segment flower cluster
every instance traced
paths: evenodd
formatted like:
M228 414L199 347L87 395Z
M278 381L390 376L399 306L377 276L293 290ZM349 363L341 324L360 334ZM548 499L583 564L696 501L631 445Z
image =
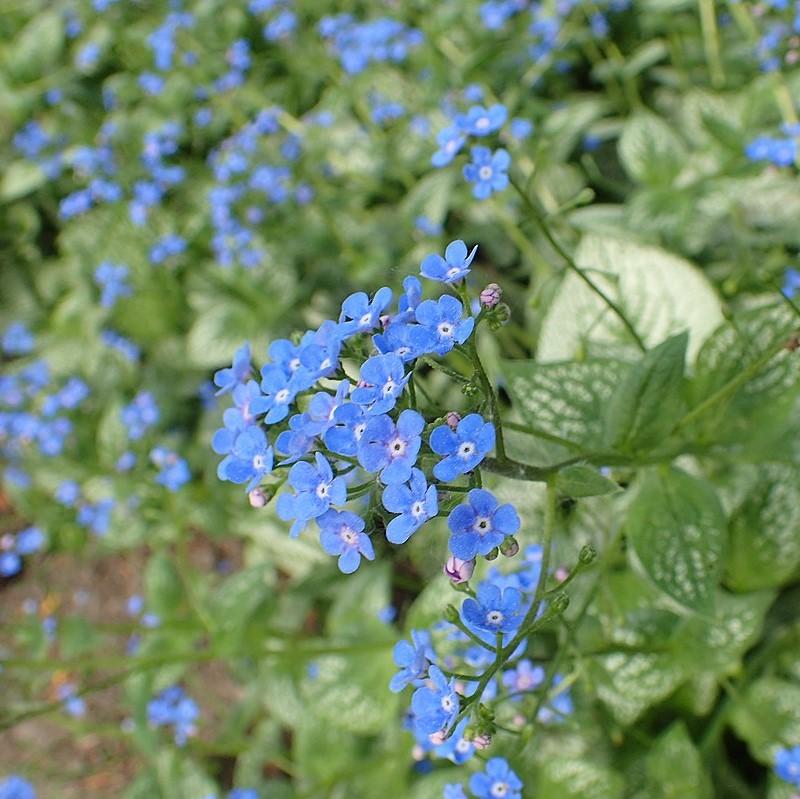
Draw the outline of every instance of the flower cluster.
M360 291L344 299L337 321L327 320L295 341L277 340L269 347L269 361L261 366L256 381L248 344L237 351L231 367L218 371L214 379L219 391L232 394L233 406L224 412L224 427L215 433L211 447L224 457L218 468L219 478L246 486L252 505L262 507L268 499L259 485L276 469L288 469L287 482L292 492L280 495L276 509L282 519L292 522L290 535L295 536L316 520L323 549L338 558L339 568L347 574L357 569L362 558L374 559L374 549L365 517L343 507L349 500L367 504L367 517L376 513L384 519L387 541L401 545L439 513L439 495L443 486L473 472L495 446L495 427L476 412L429 423L417 407L411 381L418 359L444 356L466 343L475 328L475 318L466 314L461 298L446 293L437 299L423 299L421 282L411 275L403 281L404 291L392 311L392 291L384 286L371 297ZM511 505L500 505L489 491L474 488L449 515L452 555L474 565L475 557L488 554L519 529L519 520ZM469 252L463 240L450 243L443 257L432 253L422 261L421 275L448 286L462 285L478 248ZM361 363L357 380L347 373L345 363L356 357ZM366 483L352 485L359 469L369 477ZM422 454L431 465L424 468L419 459Z
M104 261L96 269L94 273L94 279L101 292L100 303L103 308L112 308L120 298L132 295L132 290L127 282L129 271L127 266Z
M188 738L196 733L196 721L199 715L199 708L196 702L187 695L182 687L175 685L166 689L148 702L147 709L148 721L153 727L172 726L176 745L184 746Z
M388 61L397 63L405 61L410 50L422 43L423 33L417 29L411 28L396 20L386 17L379 18L366 22L359 22L350 13L324 17L319 24L319 31L324 38L330 41L332 50L338 57L342 67L347 73L356 74L365 70L370 63Z
M745 149L745 154L750 161L757 162L767 162L779 167L787 167L794 166L800 156L800 151L798 147L798 140L800 136L800 125L794 124L784 124L782 127L783 137L765 136L760 136L748 143Z
M40 528L31 526L15 534L8 533L0 536L0 577L11 577L21 572L24 557L32 554L42 549L46 541L46 535Z

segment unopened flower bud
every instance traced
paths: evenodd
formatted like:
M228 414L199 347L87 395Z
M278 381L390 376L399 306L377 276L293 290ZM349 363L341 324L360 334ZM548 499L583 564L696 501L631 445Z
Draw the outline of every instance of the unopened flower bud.
M555 578L559 581L557 582L562 582L566 580L569 575L569 571L566 567L562 566L556 569L555 574Z
M506 557L514 557L520 550L519 544L513 536L506 536L501 545L500 546L500 552Z
M451 411L446 414L445 418L445 422L451 429L455 430L460 422L462 417L456 412Z
M499 303L489 318L489 324L491 329L495 330L504 325L508 322L511 316L511 308L505 303Z
M485 557L487 561L492 561L496 559L499 555L500 551L498 547L495 547L487 553Z
M491 745L492 741L492 736L487 733L482 733L471 739L472 743L476 749L481 750L487 749Z
M459 621L459 613L457 609L453 605L449 605L445 607L444 616L447 621L451 623L455 623Z
M503 292L500 286L495 283L490 283L481 291L479 299L482 307L488 309L492 309L496 307L500 301Z
M597 553L593 546L588 543L581 548L579 555L579 562L584 565L588 565L595 560Z
M468 397L472 397L476 395L479 391L479 387L473 382L462 383L462 393Z
M469 560L463 560L451 555L444 566L443 571L453 583L457 584L466 582L472 577L475 567L475 559Z
M270 497L262 488L256 488L248 493L248 499L252 508L263 508L268 504Z
M444 743L447 738L447 734L445 730L439 730L429 735L429 740L431 744L435 745L440 745Z
M555 596L552 602L552 609L557 613L561 613L565 611L568 607L570 602L569 596L563 592Z
M11 550L14 546L14 538L9 532L0 537L0 550Z

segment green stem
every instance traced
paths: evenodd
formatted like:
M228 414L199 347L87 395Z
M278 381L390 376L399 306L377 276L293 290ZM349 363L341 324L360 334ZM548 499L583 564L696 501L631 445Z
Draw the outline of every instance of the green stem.
M549 243L567 265L614 313L620 320L640 350L646 353L646 346L641 338L618 304L607 295L586 273L573 259L551 233L540 210L520 185L515 178L510 178L510 183L531 212L531 218Z
M462 374L428 357L424 356L419 360L431 368L442 372L451 378L465 384L470 383L470 380Z
M474 339L468 349L468 353L471 359L483 388L484 393L489 403L496 434L496 450L499 461L505 461L506 457L502 423L497 400L497 396L485 370L481 360Z
M725 75L721 56L714 0L698 0L705 53L712 85L717 89L725 84Z

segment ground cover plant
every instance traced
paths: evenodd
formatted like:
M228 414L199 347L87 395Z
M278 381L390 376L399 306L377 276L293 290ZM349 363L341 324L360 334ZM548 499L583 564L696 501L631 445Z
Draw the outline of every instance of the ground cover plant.
M800 794L800 353L800 117L800 3L669 0L425 2L11 0L0 9L0 456L0 798L249 799L347 797L610 799L745 797L792 799Z

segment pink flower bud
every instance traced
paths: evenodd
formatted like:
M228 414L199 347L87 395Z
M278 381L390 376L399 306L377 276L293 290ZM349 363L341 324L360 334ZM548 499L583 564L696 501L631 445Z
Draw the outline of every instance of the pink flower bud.
M495 308L499 303L503 293L501 287L495 283L490 283L482 290L479 297L481 306L484 308L489 309Z
M556 570L555 575L556 579L560 582L566 580L569 575L569 570L564 567L560 567Z
M473 739L472 742L476 749L480 750L487 749L491 745L492 741L492 737L486 733L482 733Z
M452 429L455 430L461 420L461 416L457 413L451 411L446 414L445 419L446 424Z
M454 556L450 556L447 561L443 569L445 575L447 575L452 582L459 584L467 581L472 577L476 563L475 559L465 561Z
M429 735L429 739L430 743L436 746L444 743L447 738L446 731L442 730L436 732Z
M269 500L267 495L261 488L256 488L249 492L248 499L252 508L262 508L266 506Z
M14 536L8 533L0 537L0 550L11 550L14 545Z

